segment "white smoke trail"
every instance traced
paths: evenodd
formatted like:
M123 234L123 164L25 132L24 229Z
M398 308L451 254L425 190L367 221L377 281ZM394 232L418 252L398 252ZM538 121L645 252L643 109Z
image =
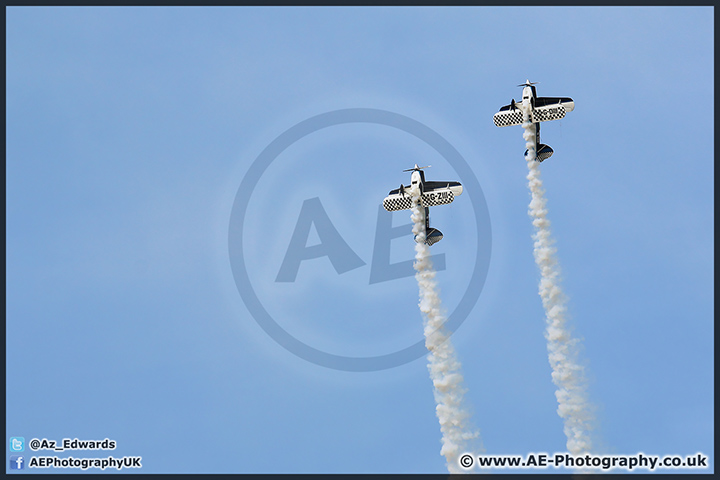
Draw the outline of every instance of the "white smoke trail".
M523 136L526 142L527 153L526 160L529 171L527 177L532 198L529 207L529 214L532 218L535 229L534 237L534 258L541 272L539 291L546 314L546 336L549 359L552 369L552 379L557 388L558 413L564 422L564 432L567 437L567 448L570 453L576 455L590 452L592 446L589 432L593 421L593 415L588 401L583 367L579 364L577 351L579 340L571 337L566 318L566 297L560 287L559 280L559 266L555 256L556 250L551 234L543 186L540 176L539 163L535 161L535 125L529 121L529 110L524 110Z
M442 432L442 443L441 454L446 457L448 472L453 473L464 473L458 462L459 455L463 453L482 453L478 432L473 430L469 420L470 414L465 410L463 400L466 390L463 386L463 377L461 371L461 365L457 358L455 350L443 325L446 319L443 310L435 277L435 272L430 257L429 246L424 243L425 235L425 209L418 204L420 197L420 190L414 185L410 192L414 205L412 209L413 231L420 241L415 246L416 253L414 266L420 294L419 306L423 316L426 346L430 353L428 359L428 367L434 390L434 397L437 403L436 412Z

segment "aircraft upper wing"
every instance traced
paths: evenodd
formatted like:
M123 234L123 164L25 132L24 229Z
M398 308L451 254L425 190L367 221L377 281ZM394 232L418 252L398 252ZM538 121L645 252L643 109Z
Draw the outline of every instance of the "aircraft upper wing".
M410 196L410 194L408 193L411 187L410 185L404 185L403 187L405 191L405 195L408 196ZM400 188L396 188L398 189L391 190L388 195L390 195L399 194L400 190Z
M457 188L460 187L459 191L461 194L462 190L460 182L454 181L425 181L424 184L424 192L427 193L431 191L447 189L448 188L454 187L455 191L455 195L459 195Z
M574 103L572 98L566 97L539 97L535 99L535 104L536 108L545 106L556 105L560 104L565 108L566 112L572 111L574 108Z

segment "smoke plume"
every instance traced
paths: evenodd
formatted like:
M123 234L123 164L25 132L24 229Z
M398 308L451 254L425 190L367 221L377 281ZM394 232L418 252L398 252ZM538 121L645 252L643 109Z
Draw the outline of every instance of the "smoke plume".
M579 340L572 337L568 327L566 316L566 305L567 299L560 286L560 272L550 226L542 181L540 177L539 162L535 161L536 152L535 141L535 125L529 121L529 110L524 110L523 136L526 142L527 153L526 160L529 171L527 177L531 194L528 214L533 218L534 231L534 257L541 273L539 290L546 316L546 336L549 359L552 369L552 379L557 388L558 413L564 422L564 432L567 437L567 448L570 453L577 455L591 451L590 431L593 418L590 405L588 401L583 367L578 363L578 352Z
M448 472L453 473L462 473L458 460L459 455L467 452L482 453L478 432L472 428L467 410L465 409L463 400L466 390L463 386L463 378L455 350L444 327L445 317L435 277L436 273L430 259L429 246L424 243L426 233L425 228L425 209L419 205L420 190L414 185L411 193L414 205L412 209L413 232L417 237L415 261L414 266L420 294L419 306L423 316L425 338L428 351L428 368L433 385L437 416L440 424L442 436L441 454L446 457Z

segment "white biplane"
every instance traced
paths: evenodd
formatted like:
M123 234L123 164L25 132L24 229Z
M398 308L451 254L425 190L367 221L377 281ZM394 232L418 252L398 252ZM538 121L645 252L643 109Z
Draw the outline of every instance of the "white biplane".
M443 235L438 229L429 227L429 207L453 203L454 197L462 193L463 188L459 181L426 181L423 170L430 166L420 167L416 164L413 169L403 170L407 172L412 171L411 180L411 185L405 186L401 184L399 188L390 191L388 195L383 201L384 208L388 211L394 211L411 209L414 205L412 196L410 192L413 188L418 188L420 193L417 203L425 209L425 225L426 235L425 244L432 245L443 239ZM416 235L415 240L419 242Z
M494 124L499 127L518 125L523 124L523 110L529 110L530 122L536 125L535 137L536 145L536 161L541 162L553 155L553 150L550 146L540 143L540 122L561 119L569 112L574 109L574 101L568 97L538 97L534 86L537 82L532 83L528 80L523 84L517 86L523 86L522 101L519 105L513 98L510 104L502 107L493 117Z

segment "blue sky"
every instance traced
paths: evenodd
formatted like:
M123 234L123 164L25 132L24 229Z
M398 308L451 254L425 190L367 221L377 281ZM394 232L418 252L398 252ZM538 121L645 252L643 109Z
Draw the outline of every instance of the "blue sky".
M562 120L543 124L541 136L556 152L541 168L573 326L583 343L592 400L597 407L598 453L709 455L713 472L713 178L714 32L712 7L260 8L10 8L6 10L7 437L116 439L116 455L142 455L144 473L323 473L446 472L425 357L376 371L350 372L316 365L284 349L259 326L236 286L229 253L230 221L238 188L263 150L288 129L314 116L341 109L362 108L395 112L432 129L459 151L481 188L431 212L431 222L446 235L432 250L445 256L446 268L437 275L448 312L458 307L482 251L491 259L480 296L452 338L463 366L468 403L488 454L522 454L566 450L543 336L544 316L537 288L539 273L533 259L522 129L494 127L491 115L521 93L518 83L537 80L539 96L572 96L577 107ZM355 123L331 126L307 135L281 152L262 174L247 202L242 245L249 282L266 311L286 332L310 347L335 355L370 357L393 353L423 339L415 282L409 277L369 285L380 203L389 190L410 179L404 168L429 163L428 179L470 181L424 140L387 124ZM296 282L274 282L305 201L317 197L339 235L365 265L338 275L327 256L301 261ZM391 263L411 259L414 244L410 235L391 240ZM478 229L471 194L485 201L489 220ZM408 224L409 212L393 214L392 225ZM481 230L491 232L491 242L478 248ZM306 245L321 241L312 228Z

